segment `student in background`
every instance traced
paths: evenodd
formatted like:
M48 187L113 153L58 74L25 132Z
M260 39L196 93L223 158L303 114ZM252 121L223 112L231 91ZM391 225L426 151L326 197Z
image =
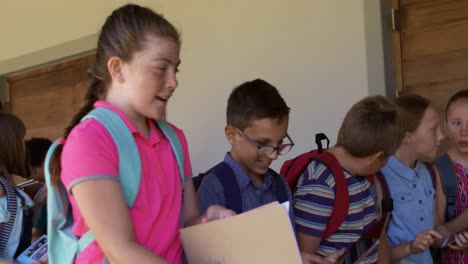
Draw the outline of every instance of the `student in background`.
M40 187L39 187L37 191L33 197L34 203L34 208L32 236L32 243L36 240L41 236L47 232L47 191L45 186L44 169L44 162L47 151L52 143L50 139L44 138L32 138L26 141L26 145L27 151L29 155L29 159L31 167L31 179L35 180Z
M36 210L35 216L37 216L37 211L44 205L46 201L47 192L45 187L44 168L44 163L46 154L48 150L52 143L50 139L46 138L32 138L26 141L26 147L29 158L30 165L31 169L31 179L37 182L39 187L36 193L32 197L34 201L35 206L38 210Z
M31 241L32 215L31 209L34 204L27 194L15 187L13 183L13 175L26 175L24 138L26 131L24 124L19 118L11 114L4 112L0 112L0 211L0 257L11 260L16 257L29 246Z
M453 203L453 208L449 208L447 196L447 192L442 192L438 201L438 205L439 217L442 225L437 228L446 237L456 233L452 242L442 249L442 263L468 263L468 229L468 198L468 153L468 90L463 90L453 95L448 102L445 113L445 123L447 135L451 143L450 147L446 155L447 166L451 169L449 173L443 170L440 162L445 162L438 158L436 163L441 174L447 173L447 175L442 175L445 189L449 183L448 177L454 177L450 180L453 184L456 192ZM450 214L446 214L448 210L454 210Z
M48 150L52 143L51 139L45 138L34 137L26 141L26 147L29 154L29 158L31 166L31 178L42 183L46 182L45 181L44 174L44 162L46 154Z

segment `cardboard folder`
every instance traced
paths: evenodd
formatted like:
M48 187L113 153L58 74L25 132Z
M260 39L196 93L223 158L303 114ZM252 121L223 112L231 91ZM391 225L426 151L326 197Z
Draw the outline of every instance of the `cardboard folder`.
M276 202L232 217L186 228L181 230L181 237L187 258L190 264L259 264L263 263L274 264L297 264L301 263L301 259L294 233L287 211L284 207Z

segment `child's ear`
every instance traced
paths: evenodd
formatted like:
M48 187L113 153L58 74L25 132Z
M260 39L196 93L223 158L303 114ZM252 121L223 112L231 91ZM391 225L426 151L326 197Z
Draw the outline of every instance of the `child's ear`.
M376 153L376 155L379 161L383 161L388 158L388 155L386 154L384 153L386 152L380 151Z
M236 138L237 132L231 125L227 125L225 128L225 134L226 138L231 145L235 145L236 141Z
M386 160L388 156L383 151L379 151L375 153L374 153L367 157L367 161L368 160L370 164L375 164L377 162L381 163Z
M403 138L402 143L407 143L407 144L412 142L414 138L413 134L410 132L405 132Z
M112 79L120 83L122 83L125 81L124 72L123 74L124 69L123 68L125 64L119 57L113 56L108 61L107 65L109 73Z
M368 166L373 168L377 166L378 164L380 170L386 163L388 156L385 152L381 151L377 151L379 152L374 153L369 156L365 158L365 162L366 162Z

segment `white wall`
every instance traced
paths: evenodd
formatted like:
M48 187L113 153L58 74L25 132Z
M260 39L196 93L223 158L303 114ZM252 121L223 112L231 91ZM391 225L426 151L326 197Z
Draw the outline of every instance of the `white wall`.
M230 1L208 0L191 1L175 0L160 1L149 0L135 2L144 4L162 12L180 28L183 38L182 63L179 75L179 87L169 107L168 118L185 131L188 138L194 172L200 173L221 160L228 147L224 135L226 101L231 89L242 82L256 78L263 78L278 87L291 109L290 134L297 145L287 159L314 147L314 133L325 132L334 141L343 116L352 103L374 91L383 91L384 79L373 75L370 82L368 68L382 67L383 61L376 59L369 60L369 54L366 50L365 4L365 0L344 1L340 0L244 0ZM8 1L2 4L0 15L0 30L3 44L0 50L0 68L5 72L16 58L28 58L28 53L39 51L55 45L79 39L95 33L111 10L125 1L94 1L48 0L44 1L28 1L26 10L21 9L24 1ZM280 159L273 167L277 169L284 159ZM373 49L378 53L378 45L372 45ZM80 48L89 49L89 43ZM11 28L15 21L20 25Z
M244 81L260 77L270 82L278 88L291 108L290 135L297 144L289 158L314 147L314 133L325 132L334 140L342 118L351 104L368 93L366 66L363 5L361 1L267 1L256 0L226 5L214 0L208 9L198 8L196 4L186 8L184 13L175 19L182 25L184 42L182 71L180 77L180 86L169 110L169 119L175 121L186 131L190 144L194 171L199 172L208 168L223 157L224 152L228 149L224 134L226 100L232 88ZM275 169L283 162L276 162Z
M391 22L386 20L382 21L382 3L389 0L364 0L364 15L366 39L366 50L367 70L367 74L369 95L386 94L386 87L384 86L385 80L384 54L383 50L384 46L383 26L389 28L385 28L387 36L385 40L388 41L387 45L392 45L391 38L391 26L387 24ZM385 3L384 8L390 8L390 3ZM393 87L387 87L389 91L393 91ZM393 78L393 72L390 72L391 78ZM389 62L388 65L391 69L392 65ZM390 19L389 17L385 17L385 19Z

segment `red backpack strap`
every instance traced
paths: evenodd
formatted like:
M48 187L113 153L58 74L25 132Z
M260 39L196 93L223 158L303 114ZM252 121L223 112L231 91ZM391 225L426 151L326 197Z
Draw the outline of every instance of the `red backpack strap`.
M325 140L327 145L325 146L328 150L330 142L326 135L322 133L315 134L315 141L317 145L318 149L310 151L311 152L304 153L291 160L286 161L282 166L280 170L280 174L285 178L289 185L292 192L294 192L297 186L298 181L300 177L313 159L317 154L321 154L324 150L322 146L322 141Z
M369 176L365 176L365 177L369 182L372 186L375 182L375 176L373 175L367 175Z
M331 236L341 226L349 212L349 194L348 187L343 169L339 163L333 155L326 151L319 153L318 149L301 155L284 163L280 171L280 174L285 177L292 190L295 190L299 179L311 162L315 160L326 166L331 172L335 180L335 189L336 187L334 206L322 238L324 240ZM340 200L335 198L340 197Z
M315 155L314 151L304 153L297 157L291 160L286 161L283 165L280 170L280 174L285 178L293 193L296 188L299 179L312 160Z
M318 155L314 159L319 161L326 166L331 172L334 177L336 190L335 195L334 206L327 225L321 240L325 240L335 233L345 220L348 214L349 210L349 195L348 184L347 184L343 169L335 157L330 153L326 151Z
M322 140L326 140L328 150L330 141L323 132L315 135L315 139L318 149L301 155L291 160L286 161L280 169L280 174L285 177L289 185L293 191L295 190L299 179L309 165L311 161L315 160L325 165L331 172L335 181L335 196L334 205L327 225L321 240L329 238L341 226L349 212L349 195L348 184L347 184L343 169L336 158L330 153L322 149Z

